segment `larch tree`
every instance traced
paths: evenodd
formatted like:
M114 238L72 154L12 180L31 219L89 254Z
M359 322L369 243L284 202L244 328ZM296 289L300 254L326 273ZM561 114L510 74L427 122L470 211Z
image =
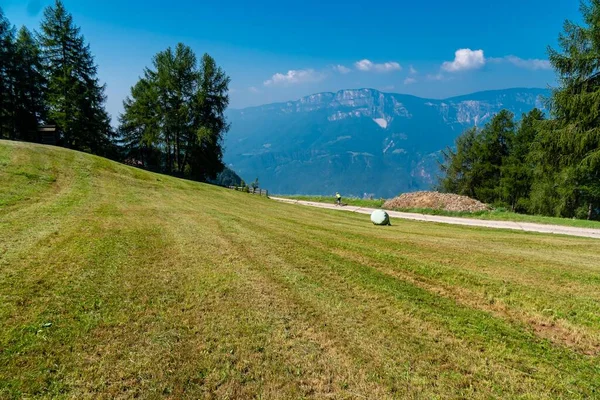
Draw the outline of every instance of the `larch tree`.
M458 194L475 197L475 190L477 183L474 178L474 167L477 160L474 149L476 145L478 136L478 129L474 127L467 130L455 140L455 149L449 148L442 151L443 161L441 168L444 175L440 180L437 188L443 192Z
M570 21L565 22L563 31L559 37L559 49L549 48L549 59L558 76L559 86L553 92L550 104L552 118L542 125L535 147L536 175L532 196L534 211L568 217L574 216L591 218L600 204L600 0L581 2L582 26ZM554 199L551 203L547 199Z
M160 170L160 116L158 106L158 94L154 85L146 79L140 79L131 89L130 95L123 103L124 112L119 119L120 124L119 128L120 142L124 152L124 157L127 162L153 170Z
M175 49L169 48L157 54L153 59L153 66L144 70L144 75L131 90L131 95L124 101L124 112L120 117L120 129L121 139L131 151L141 159L147 154L159 152L163 157L159 167L164 172L203 181L215 179L218 173L223 170L222 155L222 140L229 127L224 116L224 112L228 104L228 90L229 78L209 55L204 55L199 63L191 48L180 43Z
M14 44L15 29L10 23L0 7L0 138L4 137L13 139L16 138L15 116L14 77L16 67L15 63Z
M40 123L46 119L46 108L44 99L45 87L45 79L43 75L43 68L41 54L39 46L37 42L31 33L27 28L22 27L17 36L15 43L15 59L18 66L15 72L16 128L17 130L17 137L22 140L34 141L38 138L32 134Z
M223 170L224 166L222 159L223 154L222 143L224 136L229 129L224 113L229 103L228 88L230 79L221 68L217 66L215 60L207 54L203 54L200 65L199 87L195 99L195 111L193 120L194 134L191 138L191 163L191 175L196 179L202 180L213 179Z
M501 170L501 176L498 190L500 200L510 207L512 211L525 212L529 210L529 198L532 184L533 172L535 165L530 158L531 147L536 138L538 126L540 122L546 120L543 112L535 108L526 114L523 114L516 131L510 142L509 152L508 156L505 156Z
M39 38L43 53L45 75L48 82L46 101L48 105L48 119L56 124L62 133L61 141L64 146L98 154L105 154L110 146L113 135L109 117L104 107L105 99L105 87L99 83L97 76L97 67L90 49L78 27L74 24L72 15L68 13L61 1L57 0L54 5L45 9Z
M501 196L499 192L500 182L502 178L502 168L509 154L515 131L514 115L510 112L506 110L501 110L481 131L477 146L475 148L477 161L474 166L474 169L478 185L475 191L475 197L481 201L488 203L497 203L501 201Z

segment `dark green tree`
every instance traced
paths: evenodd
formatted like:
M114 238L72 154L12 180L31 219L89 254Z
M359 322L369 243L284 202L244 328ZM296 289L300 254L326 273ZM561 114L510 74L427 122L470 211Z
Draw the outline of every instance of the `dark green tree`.
M232 170L226 166L217 176L215 180L209 180L209 182L218 185L228 187L237 187L241 186L242 179Z
M154 170L160 170L160 116L158 106L158 95L155 86L145 79L140 79L131 89L131 95L123 102L124 112L119 118L120 124L119 128L120 144L124 153L123 158L131 164Z
M443 153L444 161L442 165L442 171L446 174L440 181L440 190L469 196L487 203L497 203L502 202L502 196L500 185L502 178L503 166L509 156L515 133L515 126L512 113L502 109L481 131L475 127L467 130L456 140L456 150L446 149Z
M550 104L552 119L543 124L534 147L533 157L536 163L536 167L532 199L532 207L533 211L567 217L578 216L593 217L596 209L600 206L600 0L581 2L582 26L570 21L565 22L563 31L559 37L559 49L548 48L550 61L557 73L560 85L553 92Z
M527 114L523 114L515 134L510 143L508 156L505 157L501 168L501 178L499 184L499 200L510 206L513 211L523 212L527 212L529 208L529 199L532 183L533 171L535 166L531 161L530 157L531 147L536 137L539 122L544 120L545 116L539 109L535 108Z
M157 54L153 60L153 68L145 70L144 76L132 89L131 95L124 103L124 112L120 119L120 132L126 147L139 153L143 146L159 149L162 154L161 171L198 180L214 180L224 167L222 160L222 139L228 128L224 115L224 111L228 104L228 87L229 79L209 55L204 55L199 64L192 49L180 43L174 50L170 48Z
M146 70L146 76L148 81L153 83L158 93L160 112L161 116L162 138L166 151L166 166L167 172L183 175L190 171L186 170L195 133L194 128L195 97L198 87L198 78L199 74L196 57L191 48L180 43L174 50L170 48L157 54L154 59L154 70Z
M64 146L98 154L106 154L111 146L112 133L109 117L104 107L105 99L105 87L98 82L96 65L90 49L78 27L74 24L72 15L68 13L61 1L56 0L54 6L46 7L41 25L40 42L43 52L45 73L48 83L47 95L48 119L57 125L62 133L61 141Z
M15 63L14 44L15 29L10 23L0 7L0 137L15 139L16 134L15 121L14 75L16 67Z
M222 171L224 167L222 160L223 153L222 144L224 136L229 129L224 113L229 103L228 88L230 79L221 68L217 66L215 60L207 54L203 54L200 65L199 87L195 97L194 117L193 122L195 133L191 142L191 157L190 162L192 177L201 180L214 179L218 173Z
M496 114L492 119L481 131L479 139L474 147L475 157L476 162L473 167L475 179L477 183L475 191L475 198L486 203L500 203L502 197L499 191L500 183L502 176L502 168L505 161L509 154L515 132L514 115L505 109Z
M251 182L251 186L252 188L254 193L259 187L259 181L257 177L254 182L253 180L252 184Z
M16 137L22 140L33 141L37 140L35 133L37 127L46 117L46 109L44 100L45 82L42 69L42 62L39 45L27 28L22 27L18 34L15 44L15 61L18 66L15 71L15 94L16 108L15 112L16 124Z
M441 165L441 169L444 175L439 181L438 190L449 193L454 193L474 197L477 184L474 174L474 166L476 163L475 147L477 143L478 135L478 129L474 127L467 130L456 139L455 146L456 150L449 148L442 151L444 161Z

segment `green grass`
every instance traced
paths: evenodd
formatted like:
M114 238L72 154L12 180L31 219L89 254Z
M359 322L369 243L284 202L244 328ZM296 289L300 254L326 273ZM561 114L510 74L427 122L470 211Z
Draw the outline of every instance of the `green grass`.
M600 229L600 221L593 221L543 216L522 214L506 211L497 210L473 212L453 212L441 210L417 208L396 208L393 210L398 211L424 214L478 219L487 220L512 221L519 222L569 226L583 228L593 228Z
M593 221L574 219L529 215L497 210L490 211L468 212L454 212L441 210L422 208L395 208L392 210L397 211L430 215L435 215L488 220L510 221L568 226L583 228L593 228L600 229L600 221ZM374 208L381 208L386 199L373 199L343 198L343 202L349 205ZM333 204L336 201L334 197L323 196L295 195L293 196L280 196L287 198L299 200L329 203Z
M404 221L398 221L390 227L375 227L365 215L284 204L256 196L141 171L81 153L47 146L0 141L0 398L192 398L482 398L595 398L600 397L600 240Z
M380 208L386 200L384 199L364 199L353 197L342 197L342 203L349 205L363 207ZM334 196L300 195L286 196L278 196L281 197L288 198L297 200L319 202L333 204L337 201Z

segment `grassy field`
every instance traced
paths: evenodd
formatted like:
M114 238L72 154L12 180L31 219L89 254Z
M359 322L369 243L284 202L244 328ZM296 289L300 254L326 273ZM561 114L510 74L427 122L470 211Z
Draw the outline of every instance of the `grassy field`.
M136 170L100 158L58 148L0 141L0 398L336 398L424 398L600 398L600 241L595 240L397 220L391 227L375 227L368 216L285 204L251 195Z
M478 219L487 220L512 221L527 223L549 224L585 228L593 228L600 229L600 222L575 219L560 218L532 215L521 214L512 212L495 210L491 211L470 212L452 212L441 210L422 208L397 208L393 210L396 211L424 214ZM350 205L362 207L381 208L385 202L385 199L362 199L349 197L351 198L343 198L343 203ZM299 200L329 203L333 204L336 198L329 196L321 196L295 195L293 196L280 196L283 197Z

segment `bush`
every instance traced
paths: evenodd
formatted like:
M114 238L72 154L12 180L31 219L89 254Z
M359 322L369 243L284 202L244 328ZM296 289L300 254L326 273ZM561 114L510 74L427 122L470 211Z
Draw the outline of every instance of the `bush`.
M584 220L588 218L588 213L589 209L588 206L580 206L575 210L574 217L577 219L582 219Z

